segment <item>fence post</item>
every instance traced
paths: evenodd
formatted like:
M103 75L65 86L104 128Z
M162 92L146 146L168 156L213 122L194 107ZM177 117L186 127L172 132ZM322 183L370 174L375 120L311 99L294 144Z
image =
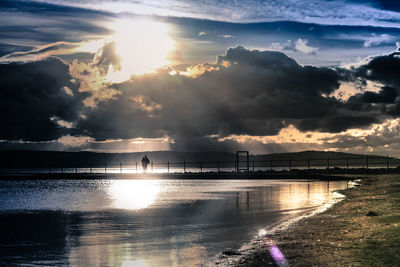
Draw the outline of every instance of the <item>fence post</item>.
M329 156L327 159L327 168L329 171L330 165Z
M346 160L346 168L348 171L349 167L349 159L347 155Z
M217 164L217 170L219 174L220 171L220 163L218 159Z
M252 166L253 172L255 172L255 161L253 159Z
M270 163L270 168L271 174L273 169L272 164L273 162L271 158Z
M105 175L107 172L107 165L108 164L104 163L105 171Z
M200 171L202 174L203 165L201 160L200 163Z
M120 172L122 175L122 163L120 163Z
M293 171L292 170L292 162L290 158L289 163L289 172Z
M151 172L153 172L153 160L151 163Z
M184 160L183 165L184 169L184 173L186 173L186 162Z
M389 169L389 157L387 154L386 161L387 169Z
M367 170L369 166L368 157L369 156L366 156L366 168Z
M170 169L169 164L169 160L167 163L167 170L169 174Z

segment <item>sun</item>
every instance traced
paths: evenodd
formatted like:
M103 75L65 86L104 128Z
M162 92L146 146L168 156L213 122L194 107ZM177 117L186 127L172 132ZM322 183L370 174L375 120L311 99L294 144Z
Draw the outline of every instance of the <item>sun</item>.
M175 46L174 40L170 37L171 33L171 29L168 24L156 21L148 20L139 20L121 19L111 24L111 28L114 33L111 37L111 40L114 44L115 52L120 58L120 69L113 69L112 64L108 74L108 78L115 82L127 80L133 75L140 75L145 73L152 72L158 68L170 64L170 54Z

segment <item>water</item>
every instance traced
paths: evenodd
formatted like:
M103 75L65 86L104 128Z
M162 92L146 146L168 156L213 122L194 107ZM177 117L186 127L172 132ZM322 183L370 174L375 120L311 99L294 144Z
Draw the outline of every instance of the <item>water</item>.
M242 245L255 237L260 229L271 228L279 224L317 209L329 201L332 197L334 190L347 188L347 181L326 182L322 181L259 180L41 180L37 181L23 180L19 181L0 181L0 263L10 264L101 266L195 266L212 264L216 254L228 248L237 249Z

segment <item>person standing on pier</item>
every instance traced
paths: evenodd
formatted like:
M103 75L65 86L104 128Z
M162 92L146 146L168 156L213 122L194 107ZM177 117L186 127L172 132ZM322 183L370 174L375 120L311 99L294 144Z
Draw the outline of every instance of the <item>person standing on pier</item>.
M142 161L141 159L143 169L146 174L147 171L147 167L150 162L149 158L148 158L146 154L142 159Z

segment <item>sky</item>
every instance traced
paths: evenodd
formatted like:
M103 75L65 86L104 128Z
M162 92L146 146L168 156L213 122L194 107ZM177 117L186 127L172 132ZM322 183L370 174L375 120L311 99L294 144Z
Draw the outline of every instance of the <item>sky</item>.
M143 1L77 0L14 1L2 0L0 6L0 150L20 149L74 151L128 152L160 150L189 151L226 151L247 150L256 154L317 150L400 156L400 5L399 1L324 0L248 1L192 0Z

